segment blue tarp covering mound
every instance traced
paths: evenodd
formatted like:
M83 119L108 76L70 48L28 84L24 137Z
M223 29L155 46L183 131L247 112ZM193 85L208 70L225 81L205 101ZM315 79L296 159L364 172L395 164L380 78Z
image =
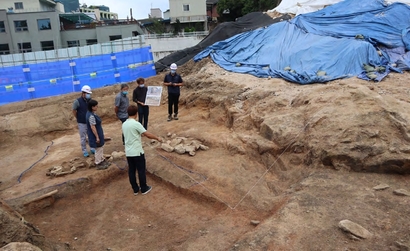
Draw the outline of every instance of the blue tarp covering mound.
M375 80L380 80L389 73L390 69L399 70L408 70L410 65L408 52L410 41L410 7L400 3L385 5L383 1L375 0L366 0L360 1L346 0L317 12L298 16L289 22L283 22L253 31L240 34L212 45L194 57L195 62L210 55L218 65L229 71L252 74L258 77L280 77L293 82L304 84L319 82L325 82L340 78L359 76L365 79L369 79L368 75L365 70L364 65L378 67L385 70L378 72L369 72L376 74ZM379 49L384 53L378 53Z

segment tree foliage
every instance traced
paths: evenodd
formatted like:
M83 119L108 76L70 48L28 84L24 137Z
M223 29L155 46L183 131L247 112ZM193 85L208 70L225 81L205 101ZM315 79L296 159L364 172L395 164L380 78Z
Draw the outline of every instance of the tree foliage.
M233 21L237 18L245 15L252 12L265 11L275 8L279 4L281 0L219 0L217 7L217 11L222 21Z

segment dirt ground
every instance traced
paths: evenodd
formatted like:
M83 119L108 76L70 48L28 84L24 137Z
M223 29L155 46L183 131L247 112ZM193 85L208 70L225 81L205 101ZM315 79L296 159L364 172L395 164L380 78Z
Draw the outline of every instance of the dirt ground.
M71 103L79 94L73 94L0 106L0 182L0 198L18 211L48 239L63 244L54 250L66 248L73 250L316 250L397 250L410 245L410 197L394 195L393 191L399 189L410 191L410 143L407 137L407 126L410 116L409 92L410 88L410 74L392 74L380 83L368 82L353 78L305 86L289 83L279 79L260 79L250 76L226 72L207 59L195 64L190 62L180 69L186 85L181 91L179 120L167 122L166 93L160 107L150 107L148 131L165 138L170 134L198 139L211 148L206 151L198 151L195 156L167 153L148 139L143 140L147 157L148 183L154 189L148 194L134 196L128 181L126 159L117 160L106 170L83 168L72 174L53 178L46 176L46 169L77 157L82 157L76 124L71 115ZM121 141L121 123L115 119L113 101L119 85L93 90L93 98L98 100L105 134L113 139L104 146L104 154L124 150ZM374 235L369 239L360 239L347 234L338 228L338 223L345 219L358 223ZM58 190L50 204L26 206L28 201L53 190ZM146 80L148 85L161 85L164 73ZM378 191L372 188L380 184L388 184L389 188ZM131 83L131 90L137 86Z

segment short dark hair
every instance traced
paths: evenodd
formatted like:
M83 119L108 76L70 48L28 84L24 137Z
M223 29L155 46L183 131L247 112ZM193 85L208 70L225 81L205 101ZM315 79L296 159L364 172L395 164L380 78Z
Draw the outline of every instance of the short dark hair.
M137 83L140 84L146 81L145 80L145 79L141 77L137 79Z
M120 90L121 90L126 87L129 87L129 85L124 83L120 85Z
M129 116L134 116L136 115L138 111L138 107L134 105L130 105L127 109L127 112Z
M88 111L92 112L92 107L97 106L98 105L98 101L91 99L93 100L88 101Z

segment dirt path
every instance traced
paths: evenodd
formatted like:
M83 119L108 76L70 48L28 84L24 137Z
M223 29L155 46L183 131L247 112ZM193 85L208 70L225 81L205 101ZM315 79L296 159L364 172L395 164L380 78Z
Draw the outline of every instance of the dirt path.
M109 182L78 195L57 201L52 208L45 209L34 215L25 217L31 222L41 229L43 234L55 240L68 243L76 250L125 250L219 250L231 245L234 240L253 228L249 223L253 215L242 212L233 211L218 203L211 203L198 197L183 195L177 190L149 176L149 184L153 186L153 190L147 195L140 194L136 196L129 192L129 185L126 171L123 171L120 175Z

